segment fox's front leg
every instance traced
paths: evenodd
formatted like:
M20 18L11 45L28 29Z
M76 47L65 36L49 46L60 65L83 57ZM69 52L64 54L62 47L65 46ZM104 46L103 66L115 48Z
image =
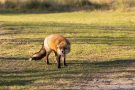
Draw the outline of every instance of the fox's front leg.
M66 59L66 55L64 55L64 66L67 66Z
M58 68L61 68L61 55L57 55L56 57L58 66Z

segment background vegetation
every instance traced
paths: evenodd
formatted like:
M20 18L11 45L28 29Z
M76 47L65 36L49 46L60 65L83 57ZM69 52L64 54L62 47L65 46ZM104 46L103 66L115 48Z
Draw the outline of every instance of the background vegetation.
M50 12L54 11L56 12L57 11L66 11L83 10L87 10L85 9L90 10L113 10L130 11L134 11L135 9L135 1L133 0L0 0L0 10L7 10L8 8L8 11L13 10L24 12L27 12L29 9L29 11L35 9L33 10L37 10L37 9L43 12L52 11Z

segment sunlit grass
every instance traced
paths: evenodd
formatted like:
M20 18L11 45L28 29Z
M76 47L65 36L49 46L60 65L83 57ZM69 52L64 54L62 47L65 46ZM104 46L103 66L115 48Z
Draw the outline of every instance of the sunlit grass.
M81 12L64 13L42 14L38 14L38 17L37 14L17 14L19 15L14 14L0 15L0 21L4 23L4 22L9 23L16 26L17 25L19 24L17 23L27 26L34 24L35 25L49 25L50 23L50 27L52 25L58 25L54 23L69 23L73 24L71 23L87 24L103 26L120 26L122 25L131 26L135 24L135 13L131 12L117 12L115 13L110 11L106 12L99 11L91 12L87 12L83 11ZM47 23L49 24L46 24Z
M42 14L1 14L0 17L0 62L0 89L32 89L30 90L37 89L61 89L65 88L70 89L82 88L86 89L84 85L91 87L88 82L92 83L93 82L97 83L95 79L107 81L109 79L114 82L118 79L124 80L130 78L130 79L134 78L134 72L135 44L135 22L134 18L135 13L117 12L101 12L78 12L64 13ZM44 39L47 35L52 34L57 34L61 34L68 38L71 42L72 47L71 52L67 57L68 67L64 67L62 64L62 69L57 69L56 61L53 53L49 58L52 64L50 65L46 65L44 59L40 61L28 61L28 59L32 54L36 52L40 49ZM90 84L94 86L97 84ZM84 83L85 80L88 83ZM105 84L101 82L100 84Z

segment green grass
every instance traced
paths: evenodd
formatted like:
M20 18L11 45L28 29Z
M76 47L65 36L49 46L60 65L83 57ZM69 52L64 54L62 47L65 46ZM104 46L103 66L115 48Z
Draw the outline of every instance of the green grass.
M0 75L0 89L49 89L60 88L58 89L67 88L71 89L80 88L96 88L96 86L101 84L106 85L105 82L112 81L108 84L113 85L114 81L119 85L123 85L123 83L117 83L117 80L123 81L126 79L134 79L134 73L135 43L135 12L104 12L96 11L94 12L79 12L61 13L39 14L0 14ZM50 34L55 34L53 33L61 34L70 39L72 44L71 53L67 57L68 67L62 66L62 69L57 69L56 62L53 53L50 57L51 65L46 65L44 60L38 61L28 61L28 59L32 54L40 49L42 44L45 37ZM95 82L95 84L91 83Z

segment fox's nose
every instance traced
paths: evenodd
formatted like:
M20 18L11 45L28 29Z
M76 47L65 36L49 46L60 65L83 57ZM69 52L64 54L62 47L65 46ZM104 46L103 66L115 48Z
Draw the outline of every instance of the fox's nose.
M64 51L61 52L64 54Z

